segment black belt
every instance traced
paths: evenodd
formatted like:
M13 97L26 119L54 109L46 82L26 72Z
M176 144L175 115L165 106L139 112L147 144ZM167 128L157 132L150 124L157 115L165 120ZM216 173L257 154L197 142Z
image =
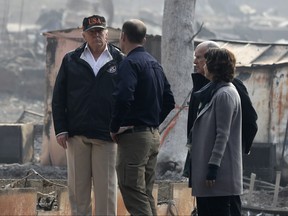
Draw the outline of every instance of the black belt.
M132 133L141 132L149 131L153 132L155 130L159 128L155 127L141 126L134 126L133 128L125 130L122 134Z

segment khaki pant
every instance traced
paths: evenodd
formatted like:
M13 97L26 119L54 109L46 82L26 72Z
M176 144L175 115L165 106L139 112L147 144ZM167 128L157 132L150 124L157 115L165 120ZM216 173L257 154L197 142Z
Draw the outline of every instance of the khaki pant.
M68 186L69 198L72 214L73 215L92 215L91 200L91 195L92 183L93 185L93 191L95 200L94 202L96 215L116 215L117 211L117 181L115 167L116 160L117 146L115 143L94 139L89 139L82 136L75 136L68 139L67 155L68 175Z
M126 207L131 215L143 215L148 216L153 215L157 215L157 212L154 199L152 194L155 177L155 170L160 142L160 138L158 130L151 130L142 132L126 133L118 135L118 154L116 167L119 187Z

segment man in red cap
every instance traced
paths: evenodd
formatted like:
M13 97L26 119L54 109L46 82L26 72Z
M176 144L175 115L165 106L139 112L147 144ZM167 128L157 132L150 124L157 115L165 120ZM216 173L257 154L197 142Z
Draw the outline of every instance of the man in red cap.
M106 21L104 17L98 15L94 15L83 19L83 29L82 36L86 42L75 50L66 54L64 57L59 71L56 80L53 93L52 108L55 131L57 142L66 150L67 156L68 188L70 205L72 215L92 215L91 200L91 189L93 188L94 195L95 215L116 215L117 199L117 186L115 166L117 149L116 143L112 141L109 131L109 125L111 116L112 102L112 93L114 89L115 78L118 65L124 56L118 48L108 43L108 31L106 27Z

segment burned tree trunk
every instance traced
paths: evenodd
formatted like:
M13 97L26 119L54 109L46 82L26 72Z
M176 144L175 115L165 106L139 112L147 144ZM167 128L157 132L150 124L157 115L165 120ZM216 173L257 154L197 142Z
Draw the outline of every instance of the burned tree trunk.
M196 0L166 0L164 4L164 10L162 30L161 53L161 61L175 97L177 106L167 118L160 128L162 139L162 143L159 155L157 170L157 179L177 179L181 178L187 151L186 144L186 134L188 109L187 104L190 97L189 93L190 93L192 86L191 74L193 69L193 58L194 52L193 37L194 33L193 29L194 23L194 13Z

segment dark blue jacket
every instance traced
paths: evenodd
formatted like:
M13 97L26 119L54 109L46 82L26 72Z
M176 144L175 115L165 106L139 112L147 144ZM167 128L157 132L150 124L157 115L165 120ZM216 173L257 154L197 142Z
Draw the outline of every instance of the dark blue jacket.
M104 140L111 141L109 127L112 111L112 93L115 87L115 78L117 74L117 69L118 65L124 56L117 48L110 44L108 44L108 49L113 58L113 59L105 64L99 71L96 78L93 70L87 62L80 58L86 44L83 44L82 46L64 56L60 69L57 76L53 92L52 109L55 133L68 132L69 136L80 135L90 138L94 138Z
M121 63L119 67L118 78L119 78L117 86L113 95L115 99L115 105L113 111L112 119L110 128L111 132L117 132L120 126L145 126L158 127L163 122L166 117L175 106L174 96L173 95L168 82L161 66L152 55L145 51L144 47L138 47L131 51Z

